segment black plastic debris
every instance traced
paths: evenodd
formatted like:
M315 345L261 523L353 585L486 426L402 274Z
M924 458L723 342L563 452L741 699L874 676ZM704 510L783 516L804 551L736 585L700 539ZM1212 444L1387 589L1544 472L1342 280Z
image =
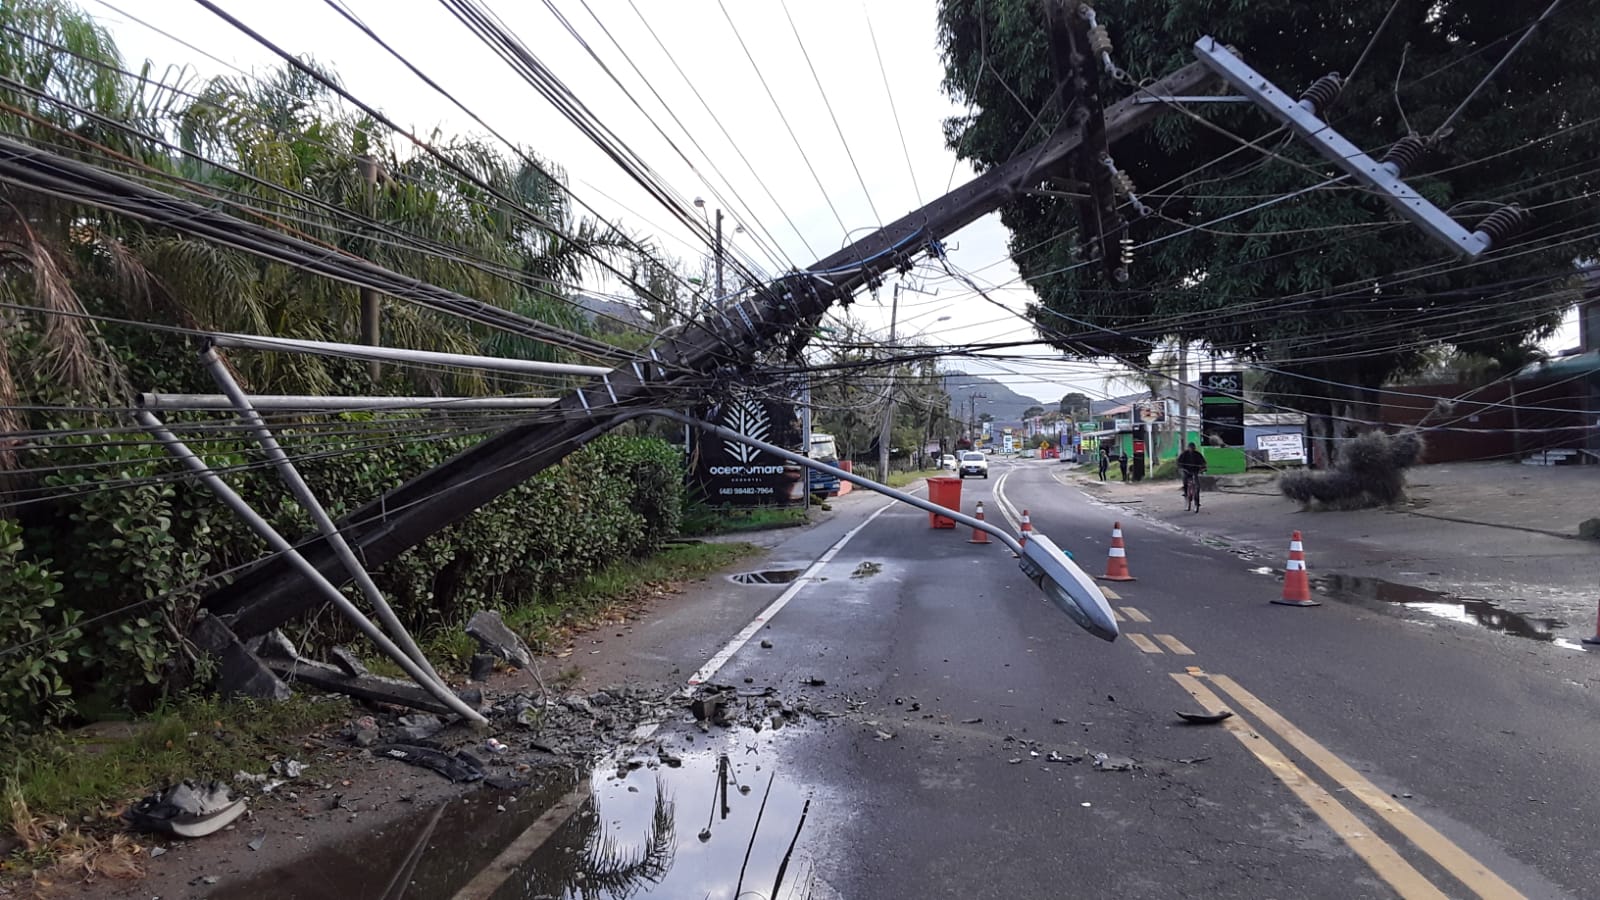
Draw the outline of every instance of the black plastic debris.
M124 818L132 827L146 831L192 838L207 836L225 828L245 812L245 801L241 798L234 798L226 785L218 781L201 784L184 781L138 801L124 813Z
M485 769L481 761L463 751L447 752L430 747L412 744L388 744L376 749L375 755L390 758L433 771L456 783L466 783L482 780L485 776Z
M1213 713L1197 713L1177 711L1176 715L1185 722L1191 724L1217 724L1231 717L1233 713L1227 710Z

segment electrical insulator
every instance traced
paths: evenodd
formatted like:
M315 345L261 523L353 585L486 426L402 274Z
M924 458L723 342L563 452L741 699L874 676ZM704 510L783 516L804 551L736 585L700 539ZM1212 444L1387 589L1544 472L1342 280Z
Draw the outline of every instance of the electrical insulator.
M1112 43L1106 27L1102 25L1096 25L1089 30L1088 41L1092 52L1096 54L1109 54L1112 49Z
M1504 206L1485 217L1479 224L1476 231L1486 237L1492 246L1499 243L1524 228L1531 219L1530 212L1514 204Z
M1335 72L1323 76L1316 80L1302 95L1300 103L1312 113L1316 113L1325 108L1337 97L1342 89L1343 83L1341 76Z
M1429 146L1428 140L1414 133L1402 138L1387 150L1380 161L1394 176L1399 177L1418 162L1428 152Z

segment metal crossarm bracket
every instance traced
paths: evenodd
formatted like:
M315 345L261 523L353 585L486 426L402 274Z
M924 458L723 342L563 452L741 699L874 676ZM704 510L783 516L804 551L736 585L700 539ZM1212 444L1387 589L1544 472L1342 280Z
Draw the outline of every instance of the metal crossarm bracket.
M1406 184L1400 177L1399 166L1373 159L1319 117L1310 101L1299 101L1285 93L1211 36L1203 36L1195 43L1195 52L1201 62L1315 148L1323 155L1361 183L1382 193L1402 216L1465 257L1478 257L1494 243L1494 236L1486 230L1469 231Z

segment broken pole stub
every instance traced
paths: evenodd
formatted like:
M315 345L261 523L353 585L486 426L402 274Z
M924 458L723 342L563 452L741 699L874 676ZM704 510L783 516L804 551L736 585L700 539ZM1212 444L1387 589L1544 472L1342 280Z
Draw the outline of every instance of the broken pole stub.
M531 651L520 637L506 625L498 611L482 610L472 616L465 629L466 633L477 641L485 652L498 657L511 665L524 670L531 668L533 660Z
M225 699L240 696L284 702L292 697L292 689L241 643L235 634L217 617L203 613L191 628L190 637L199 648L217 660L219 667L216 685L218 691Z

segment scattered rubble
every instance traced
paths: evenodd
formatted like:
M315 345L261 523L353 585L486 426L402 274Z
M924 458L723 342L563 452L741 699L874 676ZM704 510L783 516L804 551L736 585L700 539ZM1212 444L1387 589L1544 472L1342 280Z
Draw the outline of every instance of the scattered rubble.
M357 678L369 676L370 673L363 663L345 647L339 646L329 651L329 655L334 665L349 676Z

